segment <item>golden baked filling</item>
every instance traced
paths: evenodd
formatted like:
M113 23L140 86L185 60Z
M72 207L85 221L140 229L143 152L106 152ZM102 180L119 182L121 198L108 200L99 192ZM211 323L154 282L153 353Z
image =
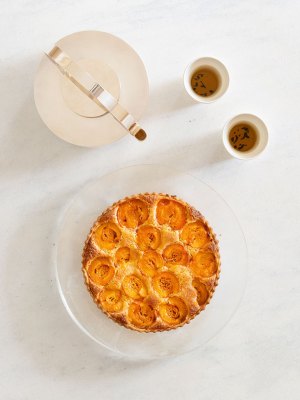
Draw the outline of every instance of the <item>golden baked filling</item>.
M165 194L152 194L146 193L123 199L109 207L95 222L87 238L83 251L82 266L85 282L90 293L98 307L113 320L127 328L142 332L154 332L174 329L188 323L203 310L210 301L218 282L220 271L220 260L218 242L214 233L201 213L187 203L173 196Z

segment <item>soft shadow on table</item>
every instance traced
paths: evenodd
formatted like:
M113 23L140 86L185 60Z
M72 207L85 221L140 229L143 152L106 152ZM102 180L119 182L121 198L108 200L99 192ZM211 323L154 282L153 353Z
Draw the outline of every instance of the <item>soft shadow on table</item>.
M2 170L5 179L10 180L17 176L19 177L34 169L40 170L55 158L57 165L62 164L66 164L72 160L90 150L69 144L59 139L51 133L40 118L35 107L32 92L27 98L15 111L15 117L11 124L8 134L3 140L2 145L7 154L11 154L11 159L6 158L7 165L2 164Z
M6 157L1 166L3 181L11 181L15 176L19 178L33 170L38 171L46 167L54 159L57 167L76 162L90 154L101 150L85 148L67 143L55 136L45 125L39 116L34 103L32 90L27 88L27 92L22 96L26 98L22 102L18 101L15 106L14 115L9 130L2 140L2 150L11 157ZM187 136L187 146L181 146L168 155L164 153L163 164L170 164L182 170L199 167L209 163L217 162L228 157L222 146L217 133L203 134L199 131L199 137L192 142ZM161 114L175 111L187 107L192 107L197 104L186 94L181 80L174 80L156 88L151 93L149 107L145 117L157 116L159 118ZM5 86L9 86L13 80L15 85L20 88L29 71L33 72L35 65L28 64L21 68L19 74L15 75L15 71L8 68L4 71L6 75L4 81ZM199 149L199 158L191 157L186 158L186 154L198 152ZM156 158L158 163L162 163L158 150ZM109 147L105 145L104 149ZM153 162L153 156L150 161Z
M6 101L3 105L3 111L8 113L5 115L7 128L1 132L1 150L6 155L1 162L1 170L3 179L10 181L15 177L19 178L34 170L39 171L46 167L54 158L56 165L65 165L89 153L98 150L76 146L63 141L54 135L47 127L41 119L35 106L33 93L34 77L41 55L37 53L24 60L18 64L9 65L4 63L0 65L0 79L2 92L8 94Z
M181 78L161 83L157 86L152 89L150 86L150 92L149 103L145 112L144 118L155 116L160 116L161 114L165 114L169 112L173 112L179 109L184 109L182 108L197 106L197 104L186 92Z
M179 144L178 146L174 146L169 152L164 151L161 155L159 150L155 153L154 157L155 162L160 163L162 159L164 164L180 171L190 173L191 170L199 170L207 167L212 168L221 168L224 163L232 162L233 158L229 156L223 145L220 132L199 132L199 136L190 139L187 137L186 145Z

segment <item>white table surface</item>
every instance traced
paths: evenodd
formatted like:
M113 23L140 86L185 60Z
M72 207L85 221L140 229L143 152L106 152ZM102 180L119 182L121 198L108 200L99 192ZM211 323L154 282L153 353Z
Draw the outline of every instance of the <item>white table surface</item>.
M300 399L300 352L299 296L300 260L299 230L300 216L300 122L299 118L300 80L300 2L296 0L245 1L231 0L117 1L79 0L49 1L1 1L0 13L1 69L0 125L1 145L1 243L0 398L5 400L66 399L230 399ZM65 204L85 183L117 168L146 161L175 166L194 175L214 187L234 209L245 232L249 250L249 274L246 292L238 311L227 327L204 347L192 353L169 360L137 363L113 356L96 345L78 329L68 316L59 297L54 276L54 253L57 223ZM150 82L150 102L142 122L149 135L148 141L140 143L128 136L112 145L92 150L73 146L56 138L39 119L33 100L33 81L42 51L59 38L71 32L88 29L108 31L121 37L133 46L145 62ZM242 111L259 115L269 127L270 141L267 150L257 159L247 162L230 159L222 147L220 130L229 118ZM223 98L211 105L193 104L183 90L182 75L186 64L194 58L208 55L218 57L228 68L231 80L229 91Z

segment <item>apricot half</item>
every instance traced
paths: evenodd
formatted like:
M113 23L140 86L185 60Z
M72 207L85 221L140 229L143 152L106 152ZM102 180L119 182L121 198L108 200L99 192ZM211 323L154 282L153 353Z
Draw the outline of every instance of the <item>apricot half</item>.
M197 301L199 305L202 305L206 303L209 296L209 292L205 284L198 279L200 278L194 278L192 283L197 292Z
M96 242L100 248L103 248L109 250L113 249L117 245L120 240L121 236L121 232L117 225L115 223L111 222L107 222L99 226L96 230L93 235Z
M151 326L155 320L155 313L152 307L149 305L145 303L133 303L129 305L128 314L128 318L131 323L136 326L140 328L145 328Z
M139 299L145 297L147 294L147 289L144 283L140 278L135 275L127 275L123 280L122 286L126 295L134 299Z
M112 312L117 312L121 311L123 307L122 294L120 290L116 289L105 289L100 293L100 297L99 299L102 306L105 311Z
M170 226L174 230L179 230L185 225L186 221L186 210L185 206L175 200L163 199L158 202L157 206L156 211L157 220L160 225L166 224Z
M137 243L140 249L145 251L150 249L154 250L158 248L161 242L161 234L160 230L155 227L148 225L144 225L139 228L137 232Z
M130 261L131 255L130 248L128 247L121 247L116 251L115 256L115 262L120 265L128 263Z
M208 251L199 251L193 258L190 264L190 267L195 276L200 276L206 278L210 277L216 273L217 271L217 264L215 256L212 252Z
M184 242L194 248L200 248L206 245L210 240L207 230L205 226L202 222L202 221L199 220L194 222L186 224L183 229L180 236L183 242Z
M135 228L144 223L148 219L149 213L148 205L143 201L139 199L131 199L121 203L118 208L117 215L118 220L120 225L124 226L128 228Z
M175 243L168 245L163 251L163 257L167 266L178 265L186 265L188 260L188 255L186 251L183 246L179 243Z
M167 272L162 272L155 275L152 281L154 290L162 297L167 297L173 294L178 292L179 288L179 282L175 274L165 271Z
M139 261L138 265L141 271L144 275L152 277L156 274L157 270L163 266L163 259L161 255L154 250L146 250Z
M102 286L106 285L110 282L114 275L114 269L112 265L111 264L110 258L106 257L98 257L96 258L90 262L88 269L88 274L91 280L97 285L102 285Z
M164 303L160 304L159 309L159 313L162 319L169 324L174 325L180 324L180 323L184 322L187 316L188 310L187 312L187 307L185 303L181 298L177 297L171 297L168 302L169 303Z

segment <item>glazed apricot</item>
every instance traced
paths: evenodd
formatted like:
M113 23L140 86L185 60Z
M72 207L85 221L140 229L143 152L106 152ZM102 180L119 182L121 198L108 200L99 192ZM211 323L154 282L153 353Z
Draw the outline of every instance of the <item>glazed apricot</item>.
M179 282L176 276L172 272L168 272L167 271L156 274L153 278L152 282L154 290L162 297L167 297L178 292L179 288Z
M186 318L188 313L187 307L185 303L181 298L177 297L171 297L168 302L169 303L164 303L160 304L159 309L159 313L162 319L166 322L171 325L176 325L180 324L185 321Z
M197 301L200 306L206 303L209 296L209 292L205 284L198 279L200 278L194 278L192 283L197 292Z
M152 325L155 320L155 313L152 307L149 305L145 303L131 303L128 309L128 318L131 323L137 327L142 328L146 328Z
M137 232L137 243L140 249L145 251L150 249L154 250L158 248L161 242L161 234L160 230L155 227L148 225L144 225L139 228Z
M209 251L199 251L193 258L190 264L190 267L195 276L198 276L206 278L213 276L217 271L218 268L216 260L214 253L213 253Z
M140 299L146 296L147 294L147 289L144 283L140 278L135 275L128 275L123 279L122 286L124 291L126 295L134 299Z
M186 251L183 246L179 243L175 243L168 245L163 251L163 257L167 266L178 265L186 265L188 261L188 255Z
M130 248L128 247L121 247L116 251L115 256L115 260L116 264L120 265L128 263L130 261L131 255Z
M117 215L118 220L121 226L124 226L128 228L135 228L144 223L148 219L149 215L149 211L147 203L139 199L131 199L121 203L118 208Z
M92 282L96 284L96 285L100 285L104 286L108 284L114 276L114 269L112 265L111 261L109 257L97 257L91 261L88 267L88 274Z
M147 276L153 277L156 273L158 268L159 270L163 265L163 259L161 255L154 250L148 250L143 253L143 254L141 258L138 263L138 266L143 274Z
M157 220L160 225L166 224L170 226L174 230L179 230L185 225L186 221L186 207L177 201L167 199L163 199L158 202L156 210L156 214Z
M117 225L112 222L108 222L101 225L97 228L93 234L93 236L95 240L99 247L109 250L110 250L116 247L116 246L120 240L121 236L121 232Z
M119 312L121 311L123 307L122 294L120 290L116 289L104 289L100 294L99 299L102 306L105 311L110 312Z
M180 236L181 240L185 243L189 245L194 248L200 248L205 246L205 245L209 243L210 239L206 228L202 221L199 220L194 222L186 224L183 229Z

